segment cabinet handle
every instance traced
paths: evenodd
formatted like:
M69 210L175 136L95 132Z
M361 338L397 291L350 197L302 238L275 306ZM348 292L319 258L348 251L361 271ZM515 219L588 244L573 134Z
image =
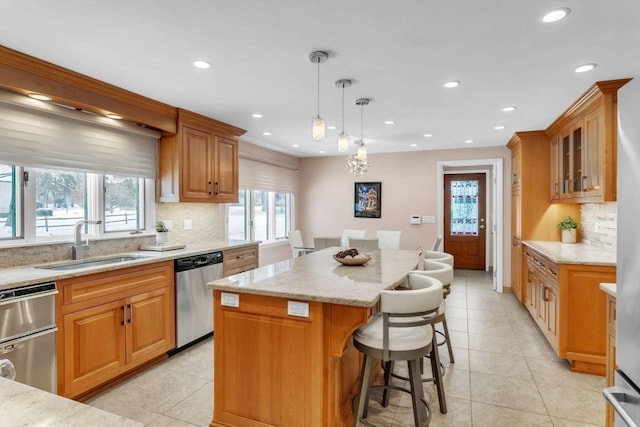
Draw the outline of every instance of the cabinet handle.
M209 187L209 191L208 194L211 195L213 190L212 186L212 182L210 180L208 183Z
M216 195L220 194L219 193L219 184L217 181L215 184L216 187L215 192Z
M124 305L120 307L121 309L121 325L125 325L125 307Z
M130 325L133 321L133 312L131 304L129 304L127 305L128 309L128 314L129 312L128 319L128 323L130 323Z
M543 301L547 302L549 301L549 297L547 293L547 292L549 288L545 285L543 285Z
M554 194L557 195L558 195L559 191L559 186L558 182L555 182L554 187L555 185L554 189L555 187Z

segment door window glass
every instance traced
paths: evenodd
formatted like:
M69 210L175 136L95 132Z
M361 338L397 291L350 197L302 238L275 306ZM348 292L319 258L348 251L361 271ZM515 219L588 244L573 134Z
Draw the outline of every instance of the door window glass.
M479 182L476 180L452 180L450 189L451 193L451 215L450 234L453 236L478 236L479 232L478 225L478 200Z

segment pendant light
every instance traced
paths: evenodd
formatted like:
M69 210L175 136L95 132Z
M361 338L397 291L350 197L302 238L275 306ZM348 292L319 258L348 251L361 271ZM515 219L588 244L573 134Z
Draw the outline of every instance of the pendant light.
M364 143L363 126L363 116L364 106L368 104L370 100L367 98L360 98L356 100L356 105L359 105L361 108L361 136L357 150L357 158L361 160L367 160L367 151L366 147Z
M358 176L366 173L370 164L367 158L366 144L364 144L363 123L363 114L364 106L370 102L370 99L366 98L358 98L355 103L361 107L361 136L360 140L355 142L358 144L357 155L352 155L347 157L346 164L347 168L351 174Z
M349 137L344 131L344 89L351 86L352 81L348 79L340 79L335 82L336 87L342 88L342 130L338 138L338 151L343 152L348 151L349 147Z
M328 53L323 51L314 51L309 54L309 58L310 62L317 64L317 114L312 123L312 136L314 141L319 141L324 139L325 133L325 120L320 115L320 63L328 61Z

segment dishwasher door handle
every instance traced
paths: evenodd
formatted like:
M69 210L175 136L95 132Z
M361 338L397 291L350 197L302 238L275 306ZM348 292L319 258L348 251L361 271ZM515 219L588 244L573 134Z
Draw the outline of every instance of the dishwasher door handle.
M20 349L24 348L24 344L9 344L0 348L0 355L7 354Z

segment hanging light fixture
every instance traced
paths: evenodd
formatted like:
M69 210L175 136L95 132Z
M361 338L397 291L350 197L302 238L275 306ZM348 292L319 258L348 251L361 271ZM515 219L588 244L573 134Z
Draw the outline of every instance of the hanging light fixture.
M314 51L309 54L309 58L310 62L317 64L317 114L312 123L312 136L314 141L319 141L324 139L325 133L325 120L320 115L320 63L328 61L328 53L323 51Z
M349 137L344 131L344 89L351 86L352 81L348 79L340 79L335 82L336 87L342 88L342 130L338 138L338 151L343 152L348 151L349 147Z
M366 173L370 164L367 158L367 153L366 146L364 142L363 122L363 114L364 106L369 104L370 99L366 98L360 98L356 100L356 105L361 106L361 135L360 140L356 141L358 145L357 154L347 157L347 167L350 173L356 176Z

